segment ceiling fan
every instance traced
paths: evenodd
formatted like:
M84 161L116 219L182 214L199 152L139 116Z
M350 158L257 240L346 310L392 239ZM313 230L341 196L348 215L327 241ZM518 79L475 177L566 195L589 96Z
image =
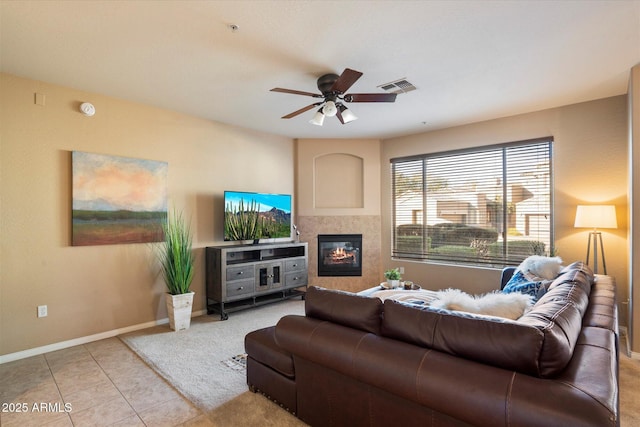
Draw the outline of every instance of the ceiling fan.
M323 98L323 100L309 105L282 117L284 119L289 119L316 107L320 107L310 122L315 125L322 126L325 116L337 116L342 124L348 123L358 118L345 106L343 102L395 102L397 94L393 93L364 93L344 94L362 75L361 72L346 68L340 76L333 74L327 74L320 76L317 80L317 86L321 94L295 90L280 88L274 88L270 91L309 96L316 98Z

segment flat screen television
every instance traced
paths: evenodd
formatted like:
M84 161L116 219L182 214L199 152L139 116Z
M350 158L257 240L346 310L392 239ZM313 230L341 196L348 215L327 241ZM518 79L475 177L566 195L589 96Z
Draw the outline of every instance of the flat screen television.
M250 192L224 191L224 241L237 241L252 240L255 244L261 239L291 238L291 195Z

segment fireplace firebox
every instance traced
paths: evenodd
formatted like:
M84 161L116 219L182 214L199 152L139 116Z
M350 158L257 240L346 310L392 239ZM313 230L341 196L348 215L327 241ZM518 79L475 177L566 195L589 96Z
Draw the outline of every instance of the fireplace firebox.
M318 276L362 276L362 234L332 234L330 235L318 235Z

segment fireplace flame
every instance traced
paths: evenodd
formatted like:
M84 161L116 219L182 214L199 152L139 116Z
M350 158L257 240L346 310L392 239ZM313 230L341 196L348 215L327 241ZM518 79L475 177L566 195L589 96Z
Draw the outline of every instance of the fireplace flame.
M348 251L343 247L339 247L331 250L326 258L326 263L331 264L352 264L357 262L356 255L353 251Z

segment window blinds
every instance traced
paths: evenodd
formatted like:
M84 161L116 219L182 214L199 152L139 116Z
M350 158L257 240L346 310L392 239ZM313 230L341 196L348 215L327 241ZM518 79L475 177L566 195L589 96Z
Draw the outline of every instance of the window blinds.
M432 154L391 160L393 238L392 256L398 258L441 261L467 264L500 266L518 263L530 254L548 254L553 251L552 220L551 161L552 137L536 140L458 151Z

